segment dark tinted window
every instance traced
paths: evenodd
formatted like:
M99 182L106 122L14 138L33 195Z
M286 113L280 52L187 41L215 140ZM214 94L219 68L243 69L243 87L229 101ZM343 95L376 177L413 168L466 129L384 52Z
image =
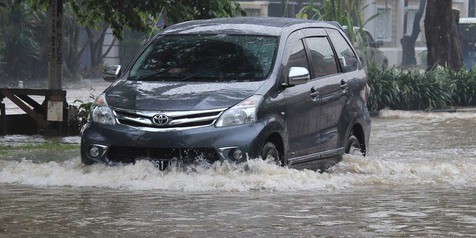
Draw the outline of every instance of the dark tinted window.
M129 78L139 80L143 79L152 80L178 80L201 81L223 81L246 80L261 80L267 77L272 67L278 42L277 37L232 35L170 35L157 38L145 51L134 64L130 73Z
M305 40L310 52L311 61L312 61L311 67L315 77L320 77L332 74L337 73L337 66L335 60L334 53L327 38L328 37L314 37L312 38L308 38Z
M364 32L366 39L366 46L367 46L371 47L376 48L376 46L375 42L373 38L370 34L370 33L366 31Z
M352 49L348 43L342 35L336 30L328 30L328 33L336 51L339 61L343 71L346 72L357 70L358 66L358 62L357 58Z
M304 67L309 70L308 64L304 47L302 41L299 40L294 43L291 49L288 64L288 68L295 67Z

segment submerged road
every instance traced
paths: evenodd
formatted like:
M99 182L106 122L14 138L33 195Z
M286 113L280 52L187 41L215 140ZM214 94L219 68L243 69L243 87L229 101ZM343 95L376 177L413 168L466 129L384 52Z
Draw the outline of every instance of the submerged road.
M18 157L0 157L0 237L70 236L89 237L158 237L289 237L293 236L372 237L402 236L433 237L470 237L476 234L476 133L476 112L442 113L384 111L381 116L373 119L369 153L367 157L345 157L343 161L325 173L276 167L261 161L252 161L247 166L235 167L217 164L209 168L199 166L183 171L158 171L151 163L143 162L121 167L107 167L102 165L84 166L80 164L79 151L69 151L65 154L58 153L27 155L18 152ZM49 140L41 137L7 136L0 138L0 146L13 145L23 140L41 143ZM79 137L61 138L66 143L79 144Z

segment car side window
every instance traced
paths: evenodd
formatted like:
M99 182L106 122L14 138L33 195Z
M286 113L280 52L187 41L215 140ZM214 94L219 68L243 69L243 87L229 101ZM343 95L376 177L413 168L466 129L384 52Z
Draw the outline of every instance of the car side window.
M357 57L349 44L345 39L337 30L329 29L327 31L330 38L333 44L341 66L343 72L349 72L357 70L358 66L358 61Z
M305 38L305 41L310 53L311 63L311 67L315 78L333 74L337 73L337 65L335 59L334 53L328 40L324 35L320 37Z
M374 48L376 48L376 44L373 38L370 34L369 32L365 31L365 35L367 44L367 46Z
M296 31L289 35L289 36L286 40L286 45L284 49L284 53L282 63L281 61L282 67L281 72L279 78L279 83L287 83L288 76L290 71L291 67L301 67L307 69L310 73L310 70L304 45L303 41L304 35L302 31Z
M309 70L308 64L305 51L303 44L301 40L297 40L293 45L291 49L289 58L288 63L288 68L293 67L304 67Z

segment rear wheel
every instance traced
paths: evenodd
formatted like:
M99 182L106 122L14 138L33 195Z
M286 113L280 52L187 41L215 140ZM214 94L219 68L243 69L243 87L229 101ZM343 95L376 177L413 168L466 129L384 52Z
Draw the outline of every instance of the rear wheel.
M345 154L356 155L364 155L364 152L362 147L361 144L358 139L354 134L355 133L351 133L347 141L345 149Z
M261 156L263 160L273 161L278 165L282 165L281 161L281 157L279 151L273 142L266 142L262 150Z

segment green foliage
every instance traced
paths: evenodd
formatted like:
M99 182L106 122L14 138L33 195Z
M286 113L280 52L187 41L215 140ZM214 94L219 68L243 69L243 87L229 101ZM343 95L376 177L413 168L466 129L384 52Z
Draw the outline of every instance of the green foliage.
M186 0L125 1L107 0L102 1L90 0L63 0L63 57L66 63L65 77L77 77L81 56L86 49L91 51L90 57L91 65L82 67L96 68L102 61L104 54L102 45L104 40L105 29L109 27L113 29L114 35L121 39L123 30L130 29L148 34L152 32L153 24L148 24L162 13L166 16L167 24L171 24L187 20L244 15L245 13L234 0L214 0L208 1ZM1 83L16 85L16 80L30 80L36 78L47 77L48 37L47 10L50 0L0 0L0 63ZM88 38L86 42L80 42L79 37L84 28L87 32ZM10 83L2 78L13 79Z
M152 26L147 24L149 19L156 19L163 10L170 24L193 19L204 19L242 15L245 15L245 11L240 8L239 4L232 0L210 0L206 1L200 0L165 0L143 1L128 1L106 0L99 1L95 0L84 0L80 1L74 0L63 0L64 4L69 5L81 24L87 26L98 26L103 22L108 23L113 30L114 35L120 39L122 38L122 33L123 29L132 29L148 33L152 30ZM14 2L29 2L36 9L40 8L44 9L48 6L49 0L17 0Z
M443 72L445 77L448 82L447 88L448 87L453 90L452 99L455 105L462 106L476 106L476 69L472 68L468 70L457 70L459 71L451 70L447 70Z
M422 110L441 109L456 106L476 106L476 69L454 71L450 69L439 68L432 71L423 72L417 71L404 71L394 68L386 70L379 69L373 65L369 65L368 72L369 85L371 89L369 100L369 110L376 111L386 108L394 110Z
M44 21L45 15L40 12L31 12L29 6L25 4L19 4L0 9L0 23L0 48L0 68L3 69L3 73L8 78L16 80L23 79L27 79L37 75L41 71L39 65L42 65L43 60L41 56L43 51L46 56L46 52L40 44L40 40L44 35Z
M7 4L6 0L0 0L0 12L2 8L6 8L7 6Z
M76 118L77 128L80 129L88 122L92 104L92 102L84 102L80 100L75 100L73 105L70 106L76 111ZM90 98L94 100L94 95L90 95ZM76 104L80 103L79 104L79 105Z
M362 7L360 5L361 1L357 0L324 0L321 8L320 9L316 7L316 0L311 0L308 5L304 7L299 11L298 16L302 18L306 17L310 19L324 21L333 21L337 22L343 26L347 26L347 34L352 42L355 42L356 38L356 34L362 34L362 39L365 39L363 30L361 29L368 22L374 19L377 15L372 16L364 22L362 22L361 13L370 5L366 5ZM354 26L358 26L361 30L358 32L354 32Z

